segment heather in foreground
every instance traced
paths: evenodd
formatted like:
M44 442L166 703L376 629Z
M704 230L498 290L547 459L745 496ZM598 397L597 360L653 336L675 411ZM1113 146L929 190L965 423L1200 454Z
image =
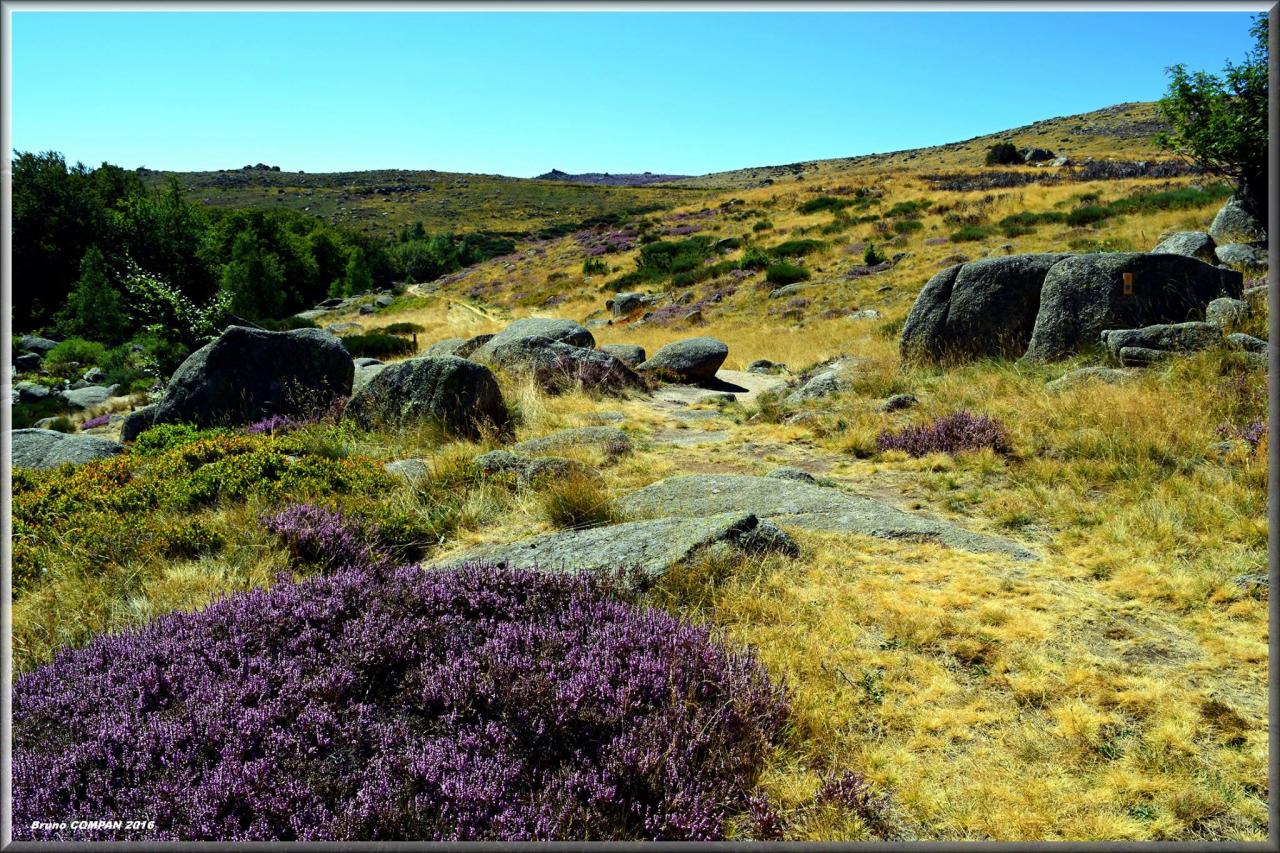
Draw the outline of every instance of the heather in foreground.
M785 700L751 656L724 649L705 630L616 599L600 581L478 566L436 573L384 563L353 535L335 536L336 517L313 510L268 518L268 526L305 551L310 523L330 546L331 573L222 600L198 613L174 613L135 631L101 638L19 679L14 687L14 837L49 841L59 834L31 830L32 823L107 814L155 821L154 831L77 833L77 840L712 839L723 837L728 816L744 811L761 764L784 723Z

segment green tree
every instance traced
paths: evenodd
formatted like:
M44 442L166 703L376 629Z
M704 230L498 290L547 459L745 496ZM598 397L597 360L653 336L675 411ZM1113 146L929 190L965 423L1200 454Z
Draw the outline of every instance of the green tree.
M373 278L363 250L357 247L352 249L349 256L341 288L342 293L330 293L335 296L347 296L370 291L374 285Z
M64 304L55 317L55 329L63 337L78 337L113 346L126 339L130 331L130 320L124 306L124 300L114 284L102 251L95 244L86 251L80 265L80 276Z
M230 300L230 309L233 313L251 319L277 317L285 305L285 272L279 258L260 242L252 231L244 231L237 235L232 244L230 258L222 267L220 287Z
M1156 137L1159 143L1209 171L1232 179L1237 185L1237 194L1245 208L1262 222L1267 222L1268 72L1269 61L1267 16L1263 14L1255 18L1249 33L1254 37L1254 46L1240 65L1227 61L1221 76L1202 71L1188 72L1183 64L1166 69L1170 79L1169 88L1158 106L1173 129Z

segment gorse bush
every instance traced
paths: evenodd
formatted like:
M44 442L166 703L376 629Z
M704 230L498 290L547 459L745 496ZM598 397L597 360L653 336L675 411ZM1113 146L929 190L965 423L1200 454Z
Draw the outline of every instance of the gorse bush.
M32 829L33 822L123 811L154 822L154 829L75 832L80 840L353 840L716 839L724 836L727 817L743 810L766 755L778 738L786 713L785 699L751 655L720 646L705 629L619 600L603 580L479 566L432 572L393 565L339 530L340 518L302 509L271 522L297 549L331 549L332 573L220 600L201 611L169 614L137 630L106 636L16 680L13 699L13 819L16 838L47 840L70 838L65 831Z
M824 241L811 239L790 240L772 247L769 251L775 258L802 257L820 250L827 245Z
M988 448L998 453L1006 454L1011 451L1008 432L1002 423L985 415L973 415L965 410L937 418L932 424L909 426L897 431L884 431L877 438L876 443L878 451L900 450L914 457L924 456L933 453L954 453Z

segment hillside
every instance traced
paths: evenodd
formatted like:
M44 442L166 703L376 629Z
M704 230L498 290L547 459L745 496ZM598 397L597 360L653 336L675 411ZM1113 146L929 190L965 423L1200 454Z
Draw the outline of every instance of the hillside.
M641 188L406 171L311 175L255 170L178 174L189 196L212 206L288 206L383 234L420 219L429 229L517 234L515 251L436 279L330 301L299 318L335 332L351 355L377 358L356 368L356 403L296 418L270 417L219 430L163 423L80 468L15 474L14 668L27 674L69 648L225 597L252 603L209 635L253 631L258 613L282 623L243 663L266 680L275 646L354 649L351 668L309 683L307 725L381 750L359 713L380 725L429 670L449 685L430 701L465 703L448 725L495 706L539 735L569 726L647 740L614 756L628 779L644 778L649 757L688 749L707 778L733 779L730 793L678 779L680 796L737 807L662 828L666 836L799 841L1262 840L1268 837L1267 293L1257 247L1222 239L1197 252L1244 247L1224 268L1151 250L1172 234L1207 231L1232 188L1173 163L1155 147L1152 104L1125 104L927 149L726 172ZM501 633L487 658L471 648L399 678L441 621L402 611L413 575L379 575L378 561L395 559L445 573L466 564L538 559L595 577L635 560L645 572L622 600L657 609L645 633L614 625L620 609L574 600L573 621L543 647L546 625ZM1083 257L1091 280L1124 274L1142 298L1180 277L1223 283L1245 299L1209 324L1208 299L1190 300L1152 323L1195 322L1196 346L1105 348L1095 335L1060 358L1021 359L1027 340L996 340L1024 313L1039 322L1051 273ZM670 708L670 739L596 706L674 692L668 657L647 650L597 684L594 648L658 646L719 660L691 639L700 630L731 648L750 648L770 680L786 687L787 725L778 727L763 687L693 721ZM1044 261L1036 280L989 280L1009 303L967 308L980 356L930 362L904 358L903 329L928 283L948 293L970 261L994 268L1032 254ZM113 443L145 404L174 403L159 389L71 412L84 434ZM497 598L535 610L559 595L514 579L499 594L429 587L480 626ZM1002 140L1068 157L1070 165L983 166L986 148ZM465 750L423 766L462 766L483 792L514 763L498 748L474 769ZM431 354L425 386L457 385L402 406L401 362ZM414 419L415 407L455 398L489 418L477 424ZM146 647L117 643L140 674L130 709L158 702ZM227 360L250 377L306 360L246 350ZM747 733L719 765L696 746L727 729ZM86 369L79 359L22 376L52 387ZM285 573L323 579L320 598L293 597ZM245 717L291 716L245 688ZM590 778L591 808L607 808L614 791ZM202 648L198 616L171 643ZM209 671L242 665L239 649L208 663ZM722 684L682 692L687 711ZM495 741L467 731L481 752Z
M585 221L618 215L636 215L705 198L707 191L684 187L608 186L437 171L384 170L337 173L309 173L247 169L176 173L149 171L143 175L145 182L158 188L176 176L191 201L210 207L234 209L245 208L291 209L318 217L329 223L384 237L421 221L428 231L486 232L523 236L548 228L567 229Z
M556 169L535 177L535 180L551 180L565 182L617 186L642 186L659 183L667 183L685 179L691 176L681 175L655 174L650 172L613 174L605 173L592 173L570 174Z

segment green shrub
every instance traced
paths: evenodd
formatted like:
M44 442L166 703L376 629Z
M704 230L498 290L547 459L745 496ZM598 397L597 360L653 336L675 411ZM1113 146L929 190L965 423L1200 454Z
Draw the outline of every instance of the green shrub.
M584 275L601 274L607 274L609 270L608 264L602 259L589 257L584 260L582 271Z
M826 246L825 241L809 239L787 241L771 248L769 253L776 258L795 257L804 256L818 251Z
M1024 163L1023 158L1016 147L1011 142L1003 142L993 145L988 149L985 160L986 165L1019 165Z
M778 262L769 267L766 273L766 279L771 283L781 285L790 284L810 279L811 275L809 271L801 267L785 262Z
M561 479L549 482L546 488L538 495L538 505L542 518L557 529L578 529L603 525L618 520L619 515L606 489L598 479L579 473L575 473Z
M747 249L739 263L740 268L748 270L759 270L768 268L772 264L772 259L769 253L765 250L758 247L752 247Z
M389 356L410 355L415 351L412 341L395 335L378 332L345 336L339 339L353 358L363 357L380 358Z
M308 328L320 328L313 320L296 316L292 316L281 319L260 319L255 321L258 326L269 331L289 331Z
M757 233L770 230L775 226L770 220L764 219L760 219L755 222L752 227L753 232L757 232Z
M897 203L884 214L889 217L904 217L911 218L928 210L933 205L932 201L925 199L921 199Z
M990 228L983 226L972 225L966 226L951 234L949 239L953 242L975 241L984 239L991 236L992 232Z
M829 210L836 211L850 206L854 203L850 200L827 196L821 196L804 202L798 206L797 211L803 214L809 214Z
M896 233L905 234L923 230L923 223L917 220L908 219L906 220L900 220L893 223L893 229Z
M1106 208L1098 206L1086 206L1075 209L1066 215L1066 223L1076 227L1098 223L1112 216L1111 211Z
M887 257L881 252L877 248L874 243L869 242L863 254L864 263L869 266L876 266L886 261Z
M61 342L49 351L45 359L45 367L54 368L71 363L75 363L85 367L102 364L106 357L107 349L103 344L86 340L78 337L72 337Z
M410 322L396 322L372 331L376 331L385 334L401 336L411 336L426 331L425 327L419 324Z

